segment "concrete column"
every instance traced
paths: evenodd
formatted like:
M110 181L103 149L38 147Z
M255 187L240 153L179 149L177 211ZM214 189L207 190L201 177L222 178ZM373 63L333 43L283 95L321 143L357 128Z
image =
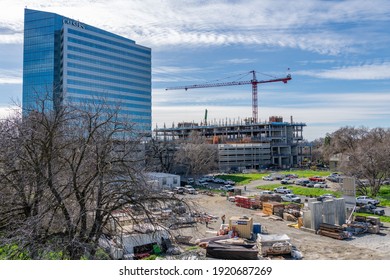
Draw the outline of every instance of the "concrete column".
M322 202L317 201L319 202L314 202L312 203L311 216L312 226L314 230L318 230L320 225L323 221L322 211L323 209Z
M325 200L323 203L323 207L324 223L333 224L331 225L335 224L335 204L334 200Z
M333 201L335 201L335 223L341 226L342 225L346 222L346 215L345 202L344 198L337 198Z
M311 213L310 209L309 211L303 211L303 226L306 228L312 229Z
M309 209L312 209L312 204L315 202L317 202L317 199L315 198L308 198L308 205Z

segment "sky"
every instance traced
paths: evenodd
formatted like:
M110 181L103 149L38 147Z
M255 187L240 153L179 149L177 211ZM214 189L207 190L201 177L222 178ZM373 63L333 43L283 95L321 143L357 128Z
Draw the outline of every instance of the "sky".
M171 126L183 121L201 123L207 108L209 121L238 121L252 116L252 90L250 85L182 90L164 90L170 87L214 82L247 81L252 79L250 72L255 69L258 81L279 78L291 73L292 79L285 84L281 82L258 84L258 108L260 121L268 121L270 116L282 116L284 120L305 123L304 138L309 141L322 137L344 126L389 128L390 111L390 0L350 0L346 1L330 0L325 1L311 0L216 0L212 1L194 0L70 0L64 1L44 0L0 0L0 116L7 116L12 108L22 100L23 20L25 7L60 14L109 31L134 40L138 44L152 48L152 127Z

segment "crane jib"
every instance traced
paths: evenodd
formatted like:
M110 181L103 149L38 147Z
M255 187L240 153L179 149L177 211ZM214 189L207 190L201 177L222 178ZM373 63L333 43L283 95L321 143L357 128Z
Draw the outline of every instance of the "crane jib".
M187 91L188 89L203 88L215 87L226 86L247 85L248 84L258 84L274 82L280 82L287 83L289 79L290 80L292 79L290 75L287 75L287 77L268 80L263 80L257 81L259 80L243 81L236 81L220 83L211 83L199 84L183 86L174 87L166 88L166 90L174 90L183 89Z
M250 71L253 75L253 79L249 81L237 81L218 83L209 83L193 85L182 86L176 87L166 88L166 90L173 90L184 89L187 91L188 89L205 88L216 87L241 85L252 84L252 121L257 124L258 118L258 100L257 96L258 94L257 85L259 84L275 82L281 82L286 83L292 79L290 73L285 77L281 78L277 78L269 80L262 80L258 81L256 78L255 71Z

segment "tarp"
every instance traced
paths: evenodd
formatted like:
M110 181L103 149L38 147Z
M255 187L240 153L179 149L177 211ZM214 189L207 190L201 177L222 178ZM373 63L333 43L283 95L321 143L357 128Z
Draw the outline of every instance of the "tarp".
M210 257L219 259L238 260L258 260L258 250L254 243L253 245L250 244L221 244L211 241L210 241L206 249L206 257Z

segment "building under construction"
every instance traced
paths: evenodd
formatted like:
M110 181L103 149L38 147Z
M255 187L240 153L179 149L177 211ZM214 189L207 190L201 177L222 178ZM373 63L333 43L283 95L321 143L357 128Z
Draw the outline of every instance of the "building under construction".
M226 120L213 123L180 123L175 127L173 124L171 128L156 128L154 131L156 138L166 141L184 140L187 139L196 132L203 137L211 144L218 145L218 161L220 171L267 168L272 167L284 168L299 167L306 164L311 158L311 154L310 147L304 143L303 132L303 128L307 125L304 123L295 123L291 117L290 122L284 122L282 117L277 117L273 116L266 122L253 122L250 118L238 121L230 121Z

